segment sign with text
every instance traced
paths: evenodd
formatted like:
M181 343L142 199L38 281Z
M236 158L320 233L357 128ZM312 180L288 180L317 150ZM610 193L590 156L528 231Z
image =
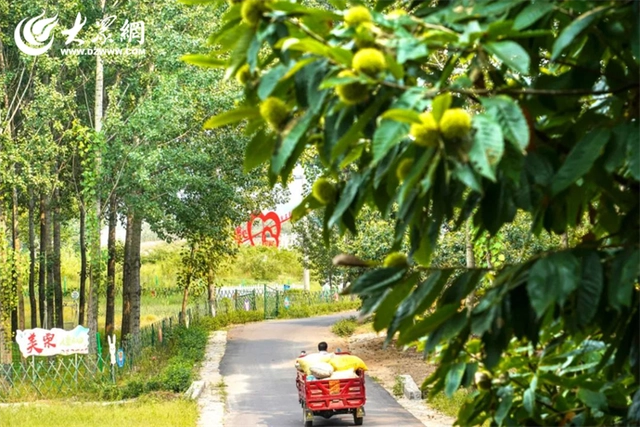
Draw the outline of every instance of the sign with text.
M21 352L24 357L35 356L48 356L78 354L88 354L89 346L89 329L80 325L70 331L54 328L50 330L39 328L16 331L16 341L18 344Z

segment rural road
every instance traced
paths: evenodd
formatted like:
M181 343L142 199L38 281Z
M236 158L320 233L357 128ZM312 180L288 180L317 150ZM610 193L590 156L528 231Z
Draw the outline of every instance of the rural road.
M304 319L278 320L242 325L229 330L226 351L219 368L227 386L227 411L224 427L303 427L302 410L298 401L295 379L296 371L293 363L302 350L317 351L317 342L328 341L330 351L334 350L332 343L332 335L329 327L338 320L350 314L343 314ZM416 427L424 425L395 401L391 395L375 382L367 378L366 387L367 395L365 426L387 427L397 425L405 427ZM313 426L353 426L353 419L350 414L336 416L328 420L314 416Z

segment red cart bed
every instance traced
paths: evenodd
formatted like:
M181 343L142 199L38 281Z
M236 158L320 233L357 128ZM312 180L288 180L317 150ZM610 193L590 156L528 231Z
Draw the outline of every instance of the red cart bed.
M313 423L313 416L321 416L327 419L338 414L353 414L355 425L363 425L364 407L366 400L364 370L358 369L356 378L338 379L308 380L305 373L298 371L296 381L298 391L299 401L303 409L305 427L311 427Z

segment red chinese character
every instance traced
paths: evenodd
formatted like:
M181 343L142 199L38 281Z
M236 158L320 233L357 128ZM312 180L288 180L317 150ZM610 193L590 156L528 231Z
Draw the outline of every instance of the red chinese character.
M35 333L31 333L28 339L29 343L27 347L27 352L30 353L34 350L39 354L42 352L42 348L38 348L36 342L36 338Z
M43 339L44 343L44 347L47 348L56 347L56 344L54 344L51 342L53 339L54 338L54 334L50 333L46 333Z

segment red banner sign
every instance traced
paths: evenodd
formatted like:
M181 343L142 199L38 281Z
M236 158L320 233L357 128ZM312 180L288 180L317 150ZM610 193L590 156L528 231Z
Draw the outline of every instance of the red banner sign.
M279 247L281 230L282 223L289 221L291 217L291 212L280 216L275 211L271 211L266 213L261 213L258 215L252 215L245 227L241 226L236 228L236 240L241 244L248 242L254 247L258 241L263 245ZM257 229L260 231L255 231Z

